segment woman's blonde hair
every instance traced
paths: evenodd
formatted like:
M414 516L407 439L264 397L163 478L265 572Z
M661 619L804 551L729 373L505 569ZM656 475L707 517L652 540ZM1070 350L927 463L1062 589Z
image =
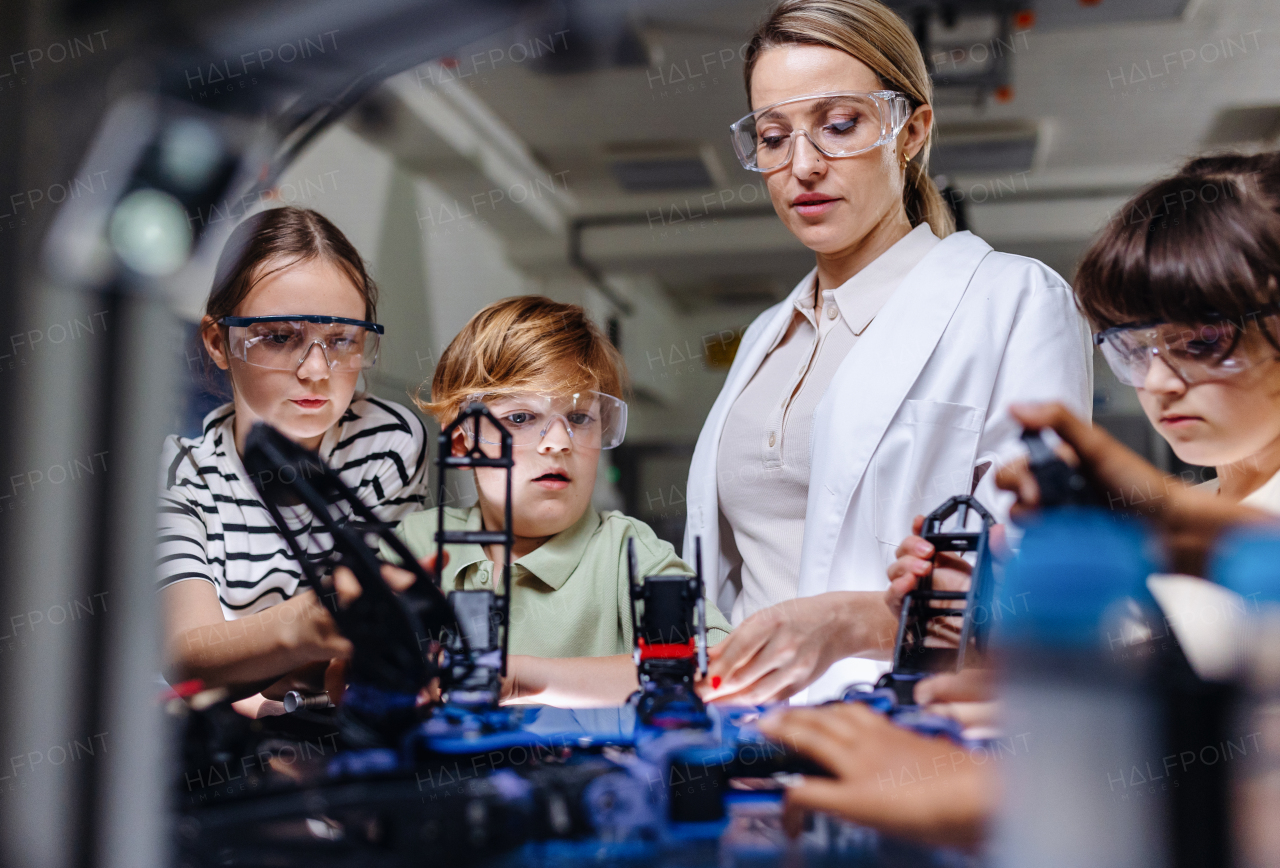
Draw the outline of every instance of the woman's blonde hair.
M518 296L492 303L474 315L445 350L431 380L429 401L423 398L424 382L414 399L416 405L445 425L456 419L471 395L537 388L569 393L593 390L625 399L626 368L617 349L578 305L562 304L541 296ZM548 376L561 378L549 383Z
M914 107L932 102L933 86L921 52L911 30L901 17L877 0L782 0L758 27L748 43L744 72L749 100L752 71L761 53L770 48L791 44L821 45L845 52L868 66L878 77L884 89L901 92L910 99ZM926 171L933 135L932 127L919 154L907 164L904 188L904 206L912 227L927 222L936 236L942 238L955 231L954 215Z

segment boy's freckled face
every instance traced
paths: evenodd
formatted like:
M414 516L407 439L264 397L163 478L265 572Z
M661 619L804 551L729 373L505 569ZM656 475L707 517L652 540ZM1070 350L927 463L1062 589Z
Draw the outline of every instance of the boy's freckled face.
M567 529L579 520L589 507L597 476L600 450L572 438L562 419L555 419L537 444L516 445L513 450L515 463L512 475L512 508L514 533L519 538L546 538ZM502 526L505 495L505 473L498 468L478 468L474 474L487 527ZM482 450L497 457L501 447L482 442ZM464 451L461 433L455 440L455 454Z

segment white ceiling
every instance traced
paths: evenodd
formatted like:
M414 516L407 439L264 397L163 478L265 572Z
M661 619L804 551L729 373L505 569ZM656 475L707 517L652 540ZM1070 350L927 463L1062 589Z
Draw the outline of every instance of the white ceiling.
M740 169L728 144L727 125L747 111L739 56L744 38L769 4L760 0L709 0L675 3L663 1L630 6L651 64L565 74L547 74L529 57L574 40L575 31L498 37L458 53L455 80L523 142L534 160L563 181L571 195L573 216L631 215L635 223L586 230L582 248L608 268L655 273L677 295L698 292L719 297L733 281L785 291L812 260L777 224L729 217L734 209L768 213L768 205L745 185L758 185L759 177ZM976 124L1034 128L1041 134L1033 168L1028 174L996 173L952 179L974 199L970 214L974 230L1002 249L1039 256L1068 275L1088 237L1127 194L1203 149L1221 112L1234 108L1280 104L1280 3L1275 0L1193 0L1179 18L1153 23L1071 24L1135 14L1154 7L1181 8L1187 0L1107 0L1085 7L1076 0L1040 0L1044 22L1016 38L1012 61L1012 101L982 105L940 105L938 113L943 132ZM609 173L608 155L620 146L635 148L673 142L711 147L717 184L707 189L640 194L623 192ZM437 178L458 170L435 136L401 132L394 147L402 162ZM441 70L416 73L424 89ZM669 218L700 213L701 219L668 225Z

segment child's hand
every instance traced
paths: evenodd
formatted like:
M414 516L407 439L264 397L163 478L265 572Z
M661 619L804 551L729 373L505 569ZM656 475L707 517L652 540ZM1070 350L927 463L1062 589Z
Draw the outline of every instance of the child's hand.
M771 713L758 722L760 730L773 740L802 755L811 758L832 772L834 779L807 777L787 791L784 821L789 833L799 835L805 810L818 810L900 837L935 846L976 847L981 841L986 823L994 811L997 799L997 780L990 767L973 764L967 752L945 738L927 738L897 726L861 704L838 704Z
M944 673L924 679L916 684L914 692L915 701L929 712L955 719L964 726L997 726L999 709L995 700L996 690L992 670L970 668L957 673Z
M324 689L333 704L340 705L345 694L348 663L347 659L332 659L324 671Z
M358 580L350 569L341 565L333 572L334 588L338 596L339 605L345 609L361 595L362 589ZM391 589L397 592L405 592L417 581L416 575L408 570L384 563L381 568L381 576ZM430 574L436 573L435 554L422 557L417 563ZM443 566L448 564L449 554L445 553Z
M1076 417L1060 403L1010 405L1010 415L1029 430L1053 429L1078 458L1080 469L1112 510L1138 512L1150 519L1162 532L1177 571L1195 575L1202 575L1205 556L1222 532L1235 525L1274 522L1274 517L1253 508L1184 486L1180 480L1166 476L1104 430ZM1000 488L1014 492L1019 497L1011 513L1015 519L1039 508L1039 491L1025 459L1001 467L995 481Z
M547 688L547 675L542 665L544 661L540 658L524 655L509 655L507 659L507 674L502 680L502 690L500 702L504 704L518 704L535 701Z
M309 694L319 692L324 689L326 671L331 662L326 661L317 661L294 670L284 676L278 681L262 689L261 693L265 698L278 701L283 699L285 694L291 691L298 691Z
M612 707L623 704L638 687L635 667L630 655L577 658L543 658L525 655L509 655L507 662L507 676L503 679L501 701L505 704L542 704L568 708Z
M934 590L967 591L970 585L973 566L957 554L946 552L935 555L933 546L919 535L923 529L924 516L916 516L913 521L913 535L905 538L896 551L897 559L889 566L887 573L890 583L884 594L885 604L895 619L900 617L905 596L916 589L921 578L931 574ZM958 619L935 618L929 622L930 635L953 647L958 640ZM1004 525L993 525L989 538L993 555L1001 558L1008 554Z
M283 641L286 647L294 649L315 661L349 657L353 650L350 641L342 635L329 611L311 590L307 589L281 605L297 607L301 612L286 622L283 612L277 613L284 634ZM353 575L350 581L355 582Z
M912 535L903 540L896 551L896 560L888 567L887 574L891 583L885 593L885 602L894 617L899 618L905 595L915 589L919 579L930 574L934 569L932 558L934 554L934 547L920 536L923 528L924 515L916 515L912 523ZM967 584L968 572L962 577Z

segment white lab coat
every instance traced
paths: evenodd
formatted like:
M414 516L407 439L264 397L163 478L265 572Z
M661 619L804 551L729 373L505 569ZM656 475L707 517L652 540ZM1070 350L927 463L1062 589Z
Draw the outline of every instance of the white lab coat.
M1088 328L1064 279L1036 260L997 252L968 231L942 239L907 276L845 358L815 411L810 442L811 474L799 573L799 597L837 590L880 591L888 586L886 570L915 515L928 513L953 494L971 492L975 469L987 464L990 471L1018 453L1020 428L1006 413L1010 402L1058 399L1083 419L1092 417L1092 360ZM730 408L791 319L796 296L813 288L812 271L784 301L762 313L745 332L724 386L701 431L689 470L684 557L692 559L694 538L701 536L710 594L728 614L738 593L720 535L716 471L719 440ZM852 681L874 681L888 664L849 657L837 663L797 701L817 702L831 697ZM986 472L974 494L1003 522L1013 497L994 488L994 472Z

